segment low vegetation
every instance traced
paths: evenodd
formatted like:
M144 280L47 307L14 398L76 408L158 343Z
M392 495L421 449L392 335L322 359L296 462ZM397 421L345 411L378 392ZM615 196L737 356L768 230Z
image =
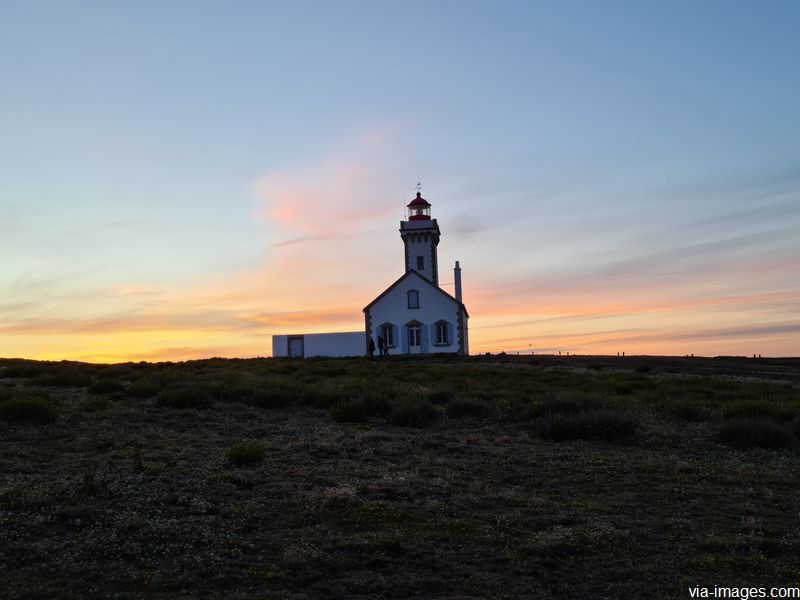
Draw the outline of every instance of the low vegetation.
M58 416L58 409L45 397L40 395L29 393L12 395L0 403L0 419L9 422L27 422L45 424L54 422Z
M483 403L471 398L458 398L448 402L446 406L446 413L449 418L456 418L477 417L484 413L485 408Z
M103 411L107 409L109 404L109 400L107 397L89 396L82 404L83 410L89 412L96 412Z
M746 419L767 419L781 423L793 421L798 415L798 406L768 397L756 399L749 399L731 402L723 408L723 416L725 420Z
M425 427L435 422L441 413L428 401L424 399L416 397L397 399L393 404L387 421L393 425L411 427Z
M719 433L719 439L724 443L737 448L784 448L794 446L797 441L793 428L789 425L766 418L735 418L723 424Z
M353 423L366 422L369 418L380 419L385 419L392 411L392 404L388 399L383 396L371 394L367 394L349 398L344 398L337 401L330 410L331 417L334 421L342 423Z
M266 456L266 450L260 445L252 443L240 443L228 450L226 454L226 460L233 465L241 467L258 465L262 463Z
M156 396L155 405L161 407L165 407L177 409L200 409L210 407L213 402L213 398L210 392L203 388L198 386L178 386L176 387L168 387L162 391Z
M800 360L499 356L459 359L455 357L324 360L252 359L106 365L0 359L0 595L4 598L346 598L580 598L687 597L687 588L709 581L745 587L796 584L800 551L796 491L800 470Z
M639 424L638 420L633 416L607 409L599 409L579 412L574 414L557 412L541 418L537 423L536 431L539 436L547 440L560 441L580 439L609 441L630 437L636 432Z

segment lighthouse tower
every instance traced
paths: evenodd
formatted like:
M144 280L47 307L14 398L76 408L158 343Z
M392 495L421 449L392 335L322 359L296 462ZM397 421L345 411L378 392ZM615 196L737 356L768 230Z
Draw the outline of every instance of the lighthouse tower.
M404 244L405 272L413 270L420 274L438 287L438 269L437 248L440 238L440 231L436 219L431 219L430 210L431 204L421 196L421 192L417 191L416 198L407 205L408 211L408 219L401 222L399 231Z

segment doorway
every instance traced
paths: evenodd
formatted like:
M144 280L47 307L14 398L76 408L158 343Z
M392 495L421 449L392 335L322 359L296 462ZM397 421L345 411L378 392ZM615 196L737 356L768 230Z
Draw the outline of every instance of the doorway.
M421 328L419 324L410 324L408 327L408 338L409 354L417 354L421 353Z
M303 336L292 336L287 338L288 346L288 351L287 353L288 357L300 358L304 358L304 341Z

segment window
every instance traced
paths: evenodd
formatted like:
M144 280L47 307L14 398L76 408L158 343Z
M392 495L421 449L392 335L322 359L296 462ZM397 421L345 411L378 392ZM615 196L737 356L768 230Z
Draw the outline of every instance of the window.
M449 339L448 335L449 329L449 324L445 321L440 321L435 324L435 333L436 345L449 345Z
M410 308L419 308L419 292L416 290L409 290L407 293L408 304L407 307Z
M421 330L420 325L416 324L408 325L409 348L415 347L419 347L420 345Z
M382 336L385 343L386 347L395 347L394 334L394 327L391 323L386 323L381 326L380 331L380 335Z
M417 256L416 259L417 267L416 265L417 270L421 271L424 270L424 257L422 256Z

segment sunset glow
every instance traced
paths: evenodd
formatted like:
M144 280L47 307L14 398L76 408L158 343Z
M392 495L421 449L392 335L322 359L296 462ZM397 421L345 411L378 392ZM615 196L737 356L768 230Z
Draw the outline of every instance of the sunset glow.
M0 16L0 64L4 82L0 103L0 356L102 362L269 356L273 334L363 330L362 308L403 273L403 246L397 228L419 177L442 231L439 256L441 287L452 292L452 263L461 261L472 352L798 356L800 350L800 83L797 3L682 2L659 5L580 3L566 7L533 3L419 4L411 10L389 5L284 4L279 10L252 3L241 10L188 4L128 6L51 3L5 8Z

